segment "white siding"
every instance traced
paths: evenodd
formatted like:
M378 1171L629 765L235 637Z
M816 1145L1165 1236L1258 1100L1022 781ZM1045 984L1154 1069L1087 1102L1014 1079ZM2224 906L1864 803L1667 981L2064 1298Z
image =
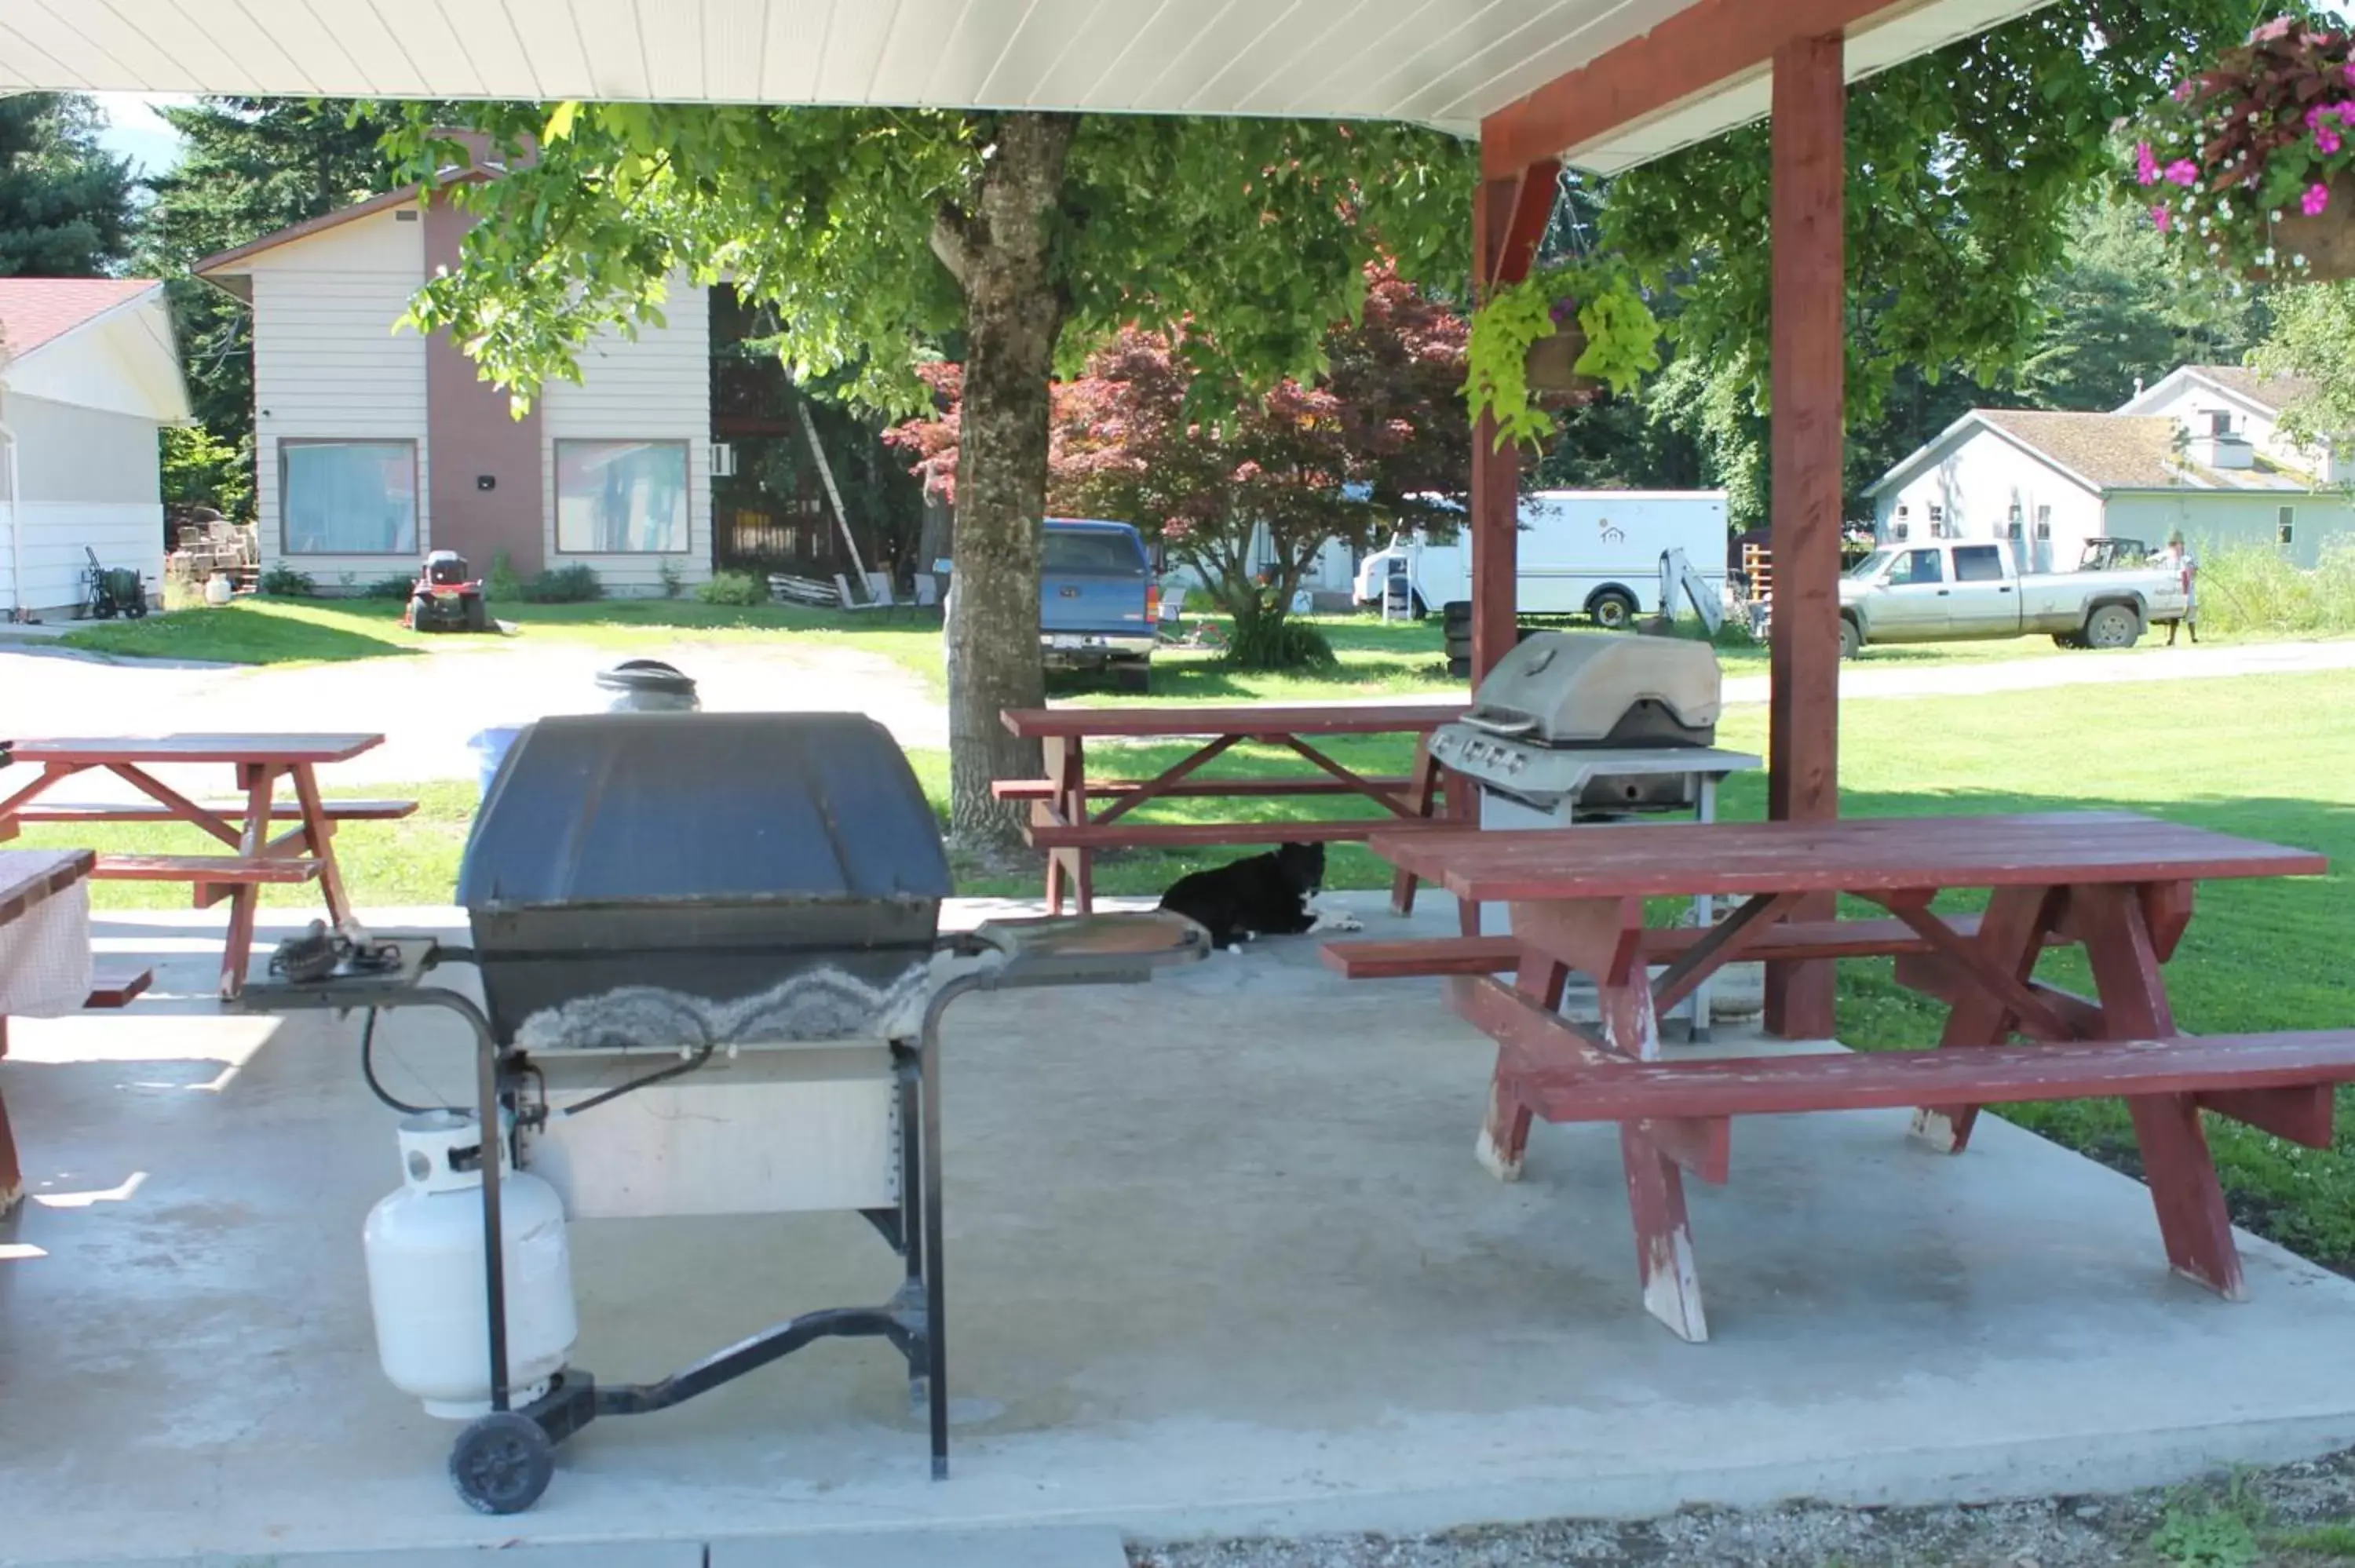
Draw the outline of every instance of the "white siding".
M257 510L261 554L265 569L281 562L282 551L280 440L290 439L395 439L414 441L418 455L419 551L431 545L425 339L410 330L393 330L424 276L421 221L402 221L390 210L349 222L252 259L257 448ZM332 590L346 574L361 585L414 565L415 554L292 556L284 561Z
M1882 543L1894 542L1896 523L1904 522L1909 544L1931 539L1931 507L1939 507L1955 537L1980 541L2007 539L2013 505L2019 507L2023 536L2013 554L2022 570L2069 570L2076 566L2083 539L2104 533L2101 498L2056 469L1982 426L1972 425L1956 436L1941 454L1902 485L1883 490L1875 498L1876 535ZM2035 537L2041 511L2050 508L2050 540Z
M710 416L708 291L680 282L663 307L667 325L644 328L634 343L613 334L602 336L582 358L582 384L549 383L540 404L543 430L543 535L549 566L558 567L585 563L595 569L609 593L622 597L660 593L662 563L672 563L681 582L692 587L711 576L711 493L709 471ZM683 554L559 554L557 547L554 443L571 440L670 440L688 442L689 548Z
M2277 547L2279 513L2286 506L2293 511L2293 543L2281 553L2293 566L2315 567L2326 545L2355 539L2355 506L2338 493L2262 493L2212 491L2186 491L2179 493L2125 493L2111 497L2108 513L2113 533L2160 546L2171 532L2181 530L2194 556L2211 556L2222 550Z
M8 523L0 523L0 606L18 603L13 572L20 554L25 576L24 607L53 618L82 601L88 548L107 567L136 569L153 594L160 593L164 556L157 423L154 420L9 394L0 411L18 440L17 472L26 524L21 546L10 538ZM8 516L5 499L0 499L0 519Z
M94 550L103 567L138 569L152 600L161 593L163 513L159 503L28 503L24 504L24 536L21 548L25 577L24 607L49 620L62 620L83 601L89 550ZM9 507L0 503L0 604L16 604L14 562L16 552L11 548Z
M2189 378L2163 383L2126 407L2138 414L2173 418L2196 436L2209 431L2211 412L2222 410L2230 415L2232 430L2248 440L2259 455L2288 468L2332 482L2346 477L2343 464L2335 471L2328 453L2318 449L2300 448L2280 435L2275 419L2247 402Z

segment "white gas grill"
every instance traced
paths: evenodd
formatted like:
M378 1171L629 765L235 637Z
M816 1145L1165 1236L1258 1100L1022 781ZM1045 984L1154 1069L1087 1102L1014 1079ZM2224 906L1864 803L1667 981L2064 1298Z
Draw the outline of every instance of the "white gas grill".
M1478 688L1464 719L1440 727L1431 740L1433 758L1480 786L1482 827L1491 829L1551 829L1668 816L1713 821L1718 783L1729 774L1761 767L1758 756L1716 747L1715 731L1721 706L1721 674L1715 651L1706 643L1671 637L1548 632L1531 636L1506 655ZM1691 1033L1707 1037L1710 998L1705 986L1691 998ZM1482 931L1503 935L1509 927L1504 909L1483 907ZM1710 899L1696 899L1696 916L1704 926L1714 916Z

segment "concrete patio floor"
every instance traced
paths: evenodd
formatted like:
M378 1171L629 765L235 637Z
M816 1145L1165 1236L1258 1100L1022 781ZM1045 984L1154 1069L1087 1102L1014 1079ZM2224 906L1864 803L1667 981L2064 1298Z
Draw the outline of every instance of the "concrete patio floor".
M228 1018L205 1000L218 926L204 915L103 916L102 948L161 960L158 995L123 1013L14 1024L5 1081L36 1200L0 1233L0 1563L584 1542L693 1542L911 1529L1107 1526L1137 1537L1378 1529L1814 1498L1883 1503L2126 1487L2355 1443L2355 1285L2244 1238L2254 1300L2230 1306L2168 1275L2147 1196L2137 1184L1998 1122L1958 1161L1926 1153L1888 1112L1743 1121L1730 1188L1690 1188L1713 1343L1677 1342L1638 1308L1615 1139L1607 1128L1539 1128L1524 1182L1500 1187L1471 1157L1489 1053L1428 981L1348 985L1324 970L1305 938L1210 963L1150 986L969 999L951 1012L945 1056L952 1381L960 1411L952 1480L932 1483L898 1357L873 1343L826 1343L669 1414L598 1424L565 1448L549 1495L527 1515L493 1520L466 1511L442 1473L452 1430L385 1385L374 1362L357 1236L363 1214L398 1179L391 1120L358 1081L356 1021ZM796 1310L880 1299L897 1262L853 1215L576 1224L582 1363L607 1379L648 1379ZM378 1042L389 1088L464 1097L465 1045L441 1018L406 1014ZM1416 928L1452 929L1448 901L1432 898Z

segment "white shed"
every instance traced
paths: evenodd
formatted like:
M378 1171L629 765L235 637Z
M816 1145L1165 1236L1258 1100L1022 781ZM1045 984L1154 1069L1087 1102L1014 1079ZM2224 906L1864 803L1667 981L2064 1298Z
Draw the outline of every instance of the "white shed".
M162 283L149 280L0 278L0 600L7 619L59 618L81 604L90 554L109 568L131 568L160 594L165 550L158 436L160 426L186 421L191 414Z

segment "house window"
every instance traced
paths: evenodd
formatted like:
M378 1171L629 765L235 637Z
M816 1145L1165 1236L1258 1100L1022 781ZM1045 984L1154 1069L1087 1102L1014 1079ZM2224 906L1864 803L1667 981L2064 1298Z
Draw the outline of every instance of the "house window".
M1891 529L1891 537L1898 541L1906 541L1910 536L1910 524L1904 521L1901 520L1894 524Z
M570 554L683 553L690 548L687 496L687 445L685 441L559 440L555 447L558 552Z
M1931 505L1928 509L1931 537L1950 537L1952 531L1945 518L1944 508L1939 505Z
M2277 544L2286 546L2294 544L2295 507L2288 505L2284 505L2277 508Z
M417 552L417 443L407 440L348 441L327 440L280 440L282 548L287 555L364 555L414 556Z
M2228 409L2206 410L2209 426L2208 434L2211 437L2226 437L2232 433L2232 415Z
M2049 541L2051 536L2051 505L2040 505L2037 509L2035 527L2035 538L2041 541Z

